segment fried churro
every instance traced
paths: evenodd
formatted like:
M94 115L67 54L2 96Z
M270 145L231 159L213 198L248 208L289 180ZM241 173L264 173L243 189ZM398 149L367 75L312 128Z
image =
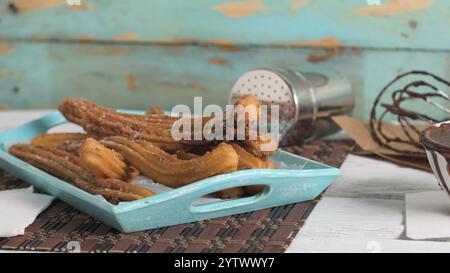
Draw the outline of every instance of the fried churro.
M245 169L264 169L277 167L267 159L278 147L277 142L270 135L257 132L254 127L259 118L260 103L254 96L246 96L236 102L235 106L243 106L245 115L240 116L241 107L236 111L226 111L214 116L192 117L166 116L160 107L151 107L145 115L124 113L78 98L68 98L58 107L67 120L81 126L87 133L66 133L44 134L33 139L31 144L17 144L10 147L10 153L37 167L90 193L103 195L109 202L131 201L150 196L154 193L145 188L127 182L140 173L158 183L175 188L217 175ZM235 198L261 191L262 185L231 188L216 193L222 198ZM210 139L202 135L210 121L214 121L214 130L223 128L226 133L235 132L228 140ZM172 131L176 124L180 125L180 119L188 123L182 123L180 129L184 129L189 126L191 138L176 140L172 137ZM199 130L202 130L201 138L193 138ZM240 140L240 133L246 138ZM249 136L256 136L255 141Z
M163 115L165 114L163 110L158 106L152 106L146 111L146 115Z
M234 105L240 105L246 107L251 106L257 108L261 107L260 106L260 101L254 96L250 94L247 94L235 101Z
M116 179L95 179L94 175L81 166L80 159L75 155L54 147L49 147L30 144L17 144L10 147L9 152L27 162L61 179L72 183L76 186L92 194L98 194L104 196L109 202L116 203L122 201L130 201L140 199L154 195L154 193L144 188L126 183L126 182Z
M66 141L63 143L56 146L57 148L65 151L72 154L79 156L79 153L84 140L78 141L79 140L76 140L72 141Z
M87 138L82 145L79 153L81 165L85 168L93 173L96 177L101 179L104 178L120 179L126 181L130 180L138 176L139 172L135 169L126 165L121 155L107 148L95 139Z
M248 140L236 141L232 142L235 143L239 145L255 156L264 160L266 160L268 157L276 152L278 148L278 143L269 135L264 135L262 134L257 136L257 140Z
M269 160L263 160L255 156L240 146L234 143L233 142L232 146L238 155L239 159L238 169L240 170L251 169L274 169L278 166L275 163Z
M59 108L62 114L70 121L81 126L87 132L99 138L113 136L122 136L134 139L140 139L165 144L173 144L178 142L173 139L171 135L171 129L172 125L178 118L159 114L139 115L120 113L112 109L101 106L79 98L70 98L61 103Z
M184 117L190 120L191 128L191 139L187 139L175 140L172 136L172 128L177 122L180 124L180 117L174 117L155 112L144 115L139 115L120 113L115 110L101 106L80 98L69 98L60 104L59 109L66 119L83 127L86 132L98 138L117 136L121 136L136 140L143 140L156 143L161 147L165 149L176 149L183 145L189 145L198 146L214 144L214 141L207 141L201 133L201 139L195 139L196 132L194 126L196 119L200 119L202 125L200 129L203 130L205 125L214 117L209 116L193 118L194 117ZM256 140L249 139L249 126L250 122L244 121L244 129L246 138L244 147L257 156L266 157L274 152L277 148L277 143L270 136L258 135ZM246 106L253 105L259 108L259 103L253 96L248 96L235 104ZM227 124L225 119L228 115L224 113L218 119L226 129ZM233 121L234 125L231 130L237 130L236 126L239 123ZM231 115L236 120L236 112Z
M35 137L31 142L31 144L45 146L57 146L65 143L66 142L77 141L81 141L87 138L88 136L87 134L83 133L48 133L46 134L42 134Z
M180 151L175 155L171 155L160 149L151 143L144 141L139 141L135 143L120 137L114 137L109 139L105 139L106 146L110 145L111 148L115 148L123 151L124 157L130 159L130 164L134 166L147 176L156 182L164 184L171 187L180 187L193 182L218 174L230 172L237 170L236 159L235 154L233 154L228 144L221 144L224 145L201 156L190 153ZM241 197L244 193L242 188L232 188L215 193L219 197L225 199ZM146 167L139 159L138 154L148 161ZM220 166L218 165L214 166L213 162L220 163L221 159L224 165ZM185 159L181 159L177 156L183 157L184 154ZM158 163L152 166L152 162ZM137 153L133 155L132 151ZM140 170L138 166L142 166ZM114 144L109 142L116 142Z
M145 143L145 147L138 143L125 138L116 136L104 139L102 142L105 146L118 152L124 157L126 161L139 170L140 172L154 181L170 187L177 188L202 179L219 174L228 173L237 170L238 162L238 157L232 146L224 143L219 145L213 151L209 152L202 156L191 160L180 160L155 146L150 143Z
M175 154L178 159L183 160L189 160L194 159L200 157L199 155L182 150L177 150Z
M277 165L269 160L263 160L255 156L240 146L236 144L232 144L232 145L239 157L239 164L238 166L239 170L252 169L273 169L277 167ZM264 185L252 185L243 187L243 191L247 194L252 195L256 194L260 192L264 189Z

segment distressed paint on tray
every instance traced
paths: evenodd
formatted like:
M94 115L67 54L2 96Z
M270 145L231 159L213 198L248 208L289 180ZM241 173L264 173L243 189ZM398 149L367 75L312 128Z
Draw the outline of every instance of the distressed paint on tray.
M194 1L176 0L171 1L159 0L150 1L144 0L123 1L119 0L82 0L82 7L71 7L56 0L0 0L0 36L9 39L30 39L34 38L82 40L87 37L92 40L153 42L185 42L212 43L216 41L227 41L235 45L249 44L268 45L279 43L294 45L333 36L347 46L390 48L394 47L405 48L447 49L450 42L450 37L447 33L450 13L450 2L433 0L382 0L382 6L378 7L369 6L366 0L331 1L327 0L236 0L232 1L218 0L198 0ZM40 7L37 2L43 3Z

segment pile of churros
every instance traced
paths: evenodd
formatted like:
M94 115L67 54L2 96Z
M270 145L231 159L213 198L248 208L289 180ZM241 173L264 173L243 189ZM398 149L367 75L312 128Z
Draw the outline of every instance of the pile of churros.
M138 176L145 176L157 183L176 188L213 176L245 169L265 169L276 168L276 164L270 161L269 157L278 147L268 135L258 135L255 140L228 140L224 141L200 139L176 140L172 137L171 128L180 117L167 115L157 107L153 107L144 115L122 113L80 98L71 97L60 103L59 110L69 122L79 125L84 129L85 133L49 133L37 136L28 144L16 144L10 147L9 152L13 155L48 173L76 186L92 194L102 195L105 199L114 204L141 199L156 194L145 187L131 183ZM249 186L229 189L216 193L219 198L234 198L254 194L262 190L262 186ZM250 95L236 102L241 105L259 107L259 101ZM270 144L271 150L261 150L262 144ZM203 125L213 117L201 117Z

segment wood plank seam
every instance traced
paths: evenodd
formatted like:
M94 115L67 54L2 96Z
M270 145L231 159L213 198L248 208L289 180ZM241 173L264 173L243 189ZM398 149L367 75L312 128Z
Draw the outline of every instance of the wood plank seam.
M238 51L248 49L302 49L309 50L313 49L318 50L332 50L336 49L347 50L370 51L379 52L410 52L433 53L450 53L450 48L446 49L442 48L419 48L397 47L372 47L366 46L362 47L358 46L336 45L331 47L326 45L322 46L318 45L282 44L268 44L246 43L222 43L206 40L185 39L186 41L181 40L167 41L130 41L106 40L90 40L70 39L48 38L32 39L34 38L14 38L0 37L0 44L34 44L34 43L71 45L76 44L99 45L148 46L184 47L189 46L205 48L213 48L228 49L231 51Z

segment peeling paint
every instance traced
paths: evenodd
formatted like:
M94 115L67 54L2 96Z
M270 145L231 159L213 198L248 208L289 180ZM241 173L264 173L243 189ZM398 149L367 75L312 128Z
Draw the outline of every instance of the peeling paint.
M205 42L207 43L205 44L209 44L217 46L223 49L231 49L235 48L235 43L229 40L221 39L213 39Z
M173 45L182 44L196 44L200 42L201 41L191 38L163 38L165 39L160 39L155 42L157 42L163 44L175 44Z
M138 37L135 33L125 33L118 35L114 37L113 38L114 41L126 41L124 42L131 41L135 41L139 38Z
M328 48L322 49L323 53L322 54L312 53L308 55L307 59L308 61L313 63L329 61L335 57L342 55L350 55L359 56L363 53L362 52L361 48L355 47L339 47L335 48Z
M134 76L135 75L129 74L127 76L127 81L128 89L133 92L136 92L137 90L136 80Z
M203 92L207 92L208 91L207 87L199 83L193 82L189 82L187 85L188 88L195 89Z
M322 49L322 53L317 53L317 52L309 54L307 58L308 62L323 62L328 61L337 56L345 54L349 48L341 41L334 37L326 37L328 38L313 40L296 41L290 42L276 42L272 44L279 46L299 47L303 47L315 49ZM358 51L351 47L351 53Z
M345 47L344 43L334 37L328 37L328 38L313 40L299 41L287 42L277 42L273 43L273 45L280 46L301 47L320 48L332 48Z
M209 62L213 64L220 65L224 65L228 63L228 62L225 58L219 57L213 57L209 59Z
M67 5L66 0L13 0L9 3L16 8L18 12L27 12L40 10L54 7L63 5Z
M296 13L300 8L305 6L307 5L309 1L307 0L292 0L290 6L290 12L292 13Z
M80 35L75 37L75 40L83 42L94 41L96 40L96 37L92 35L86 34L84 35Z
M388 2L378 6L366 6L362 7L357 10L358 14L362 15L381 16L385 16L404 13L422 10L426 9L431 6L433 0L389 0Z
M338 49L326 49L323 54L311 53L307 58L308 61L313 63L329 61L330 60L336 56L341 55L342 53L342 51Z
M104 47L105 54L110 55L121 55L119 56L125 55L129 52L128 51L126 48L122 47L111 46L108 46Z
M231 40L221 39L213 39L209 41L212 44L219 46L234 46L234 42L230 41Z
M45 36L38 34L33 35L31 36L31 40L36 41L41 41L45 39Z
M105 46L101 48L97 51L98 54L96 55L111 55L122 56L127 54L128 53L127 49L123 47L109 46Z
M113 55L120 56L126 55L128 52L127 48L117 46L109 45L102 45L104 46L88 47L80 47L81 51L82 49L83 54L88 54L98 56L109 56Z
M242 48L237 47L233 41L222 39L213 39L208 41L207 40L206 44L211 44L215 46L217 46L224 51L233 52L242 50Z
M173 45L177 46L185 44L200 45L210 45L215 46L219 48L224 51L231 51L229 52L240 51L244 49L237 47L233 41L223 39L201 40L193 38L163 38L165 39L160 39L155 42L166 45Z
M15 49L11 47L7 44L0 44L0 54L5 55L7 55L12 54L15 50Z
M306 46L314 48L330 48L343 47L344 45L344 43L334 37L327 37L329 38L315 40L303 41L304 42L301 41L297 43L296 44L300 46Z
M222 13L226 16L232 18L237 18L253 16L258 12L263 12L268 10L268 7L259 0L246 0L234 2L224 3L215 7L214 10Z

